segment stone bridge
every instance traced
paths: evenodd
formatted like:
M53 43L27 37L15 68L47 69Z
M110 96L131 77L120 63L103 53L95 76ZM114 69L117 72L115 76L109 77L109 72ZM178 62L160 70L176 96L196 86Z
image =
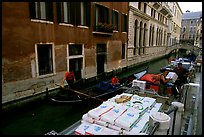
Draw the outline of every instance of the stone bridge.
M198 53L201 48L199 47L186 44L177 44L170 46L166 47L166 54L168 54L177 49L183 49L190 50L194 50L195 53Z

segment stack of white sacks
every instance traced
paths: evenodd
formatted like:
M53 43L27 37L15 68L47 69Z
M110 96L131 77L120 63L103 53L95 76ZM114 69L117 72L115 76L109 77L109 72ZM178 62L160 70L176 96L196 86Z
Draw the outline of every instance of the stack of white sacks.
M154 112L159 111L161 108L162 103L156 103L156 99L148 97L143 97L126 93L121 93L123 94L117 95L104 102L99 106L91 110L87 113L82 116L82 120L80 126L75 130L75 134L82 135L137 135L141 134L146 131L144 130L147 128L150 114ZM131 100L124 103L122 103L116 104L115 99L120 97L122 95L131 96Z

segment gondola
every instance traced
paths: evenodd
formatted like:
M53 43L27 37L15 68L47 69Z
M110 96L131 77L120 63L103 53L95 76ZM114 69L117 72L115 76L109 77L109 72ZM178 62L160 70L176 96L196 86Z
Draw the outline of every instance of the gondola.
M134 79L138 79L148 72L148 67L144 69L143 70L124 78L120 79L120 84L117 86L115 86L111 85L110 79L109 81L102 81L95 85L89 88L81 90L78 90L70 89L66 87L64 88L60 87L56 90L59 90L56 94L51 96L51 94L49 97L51 101L57 103L66 104L79 103L92 100L96 101L97 100L102 102L103 101L107 99L111 96L122 93L124 91L123 87L130 87L132 84L132 80Z

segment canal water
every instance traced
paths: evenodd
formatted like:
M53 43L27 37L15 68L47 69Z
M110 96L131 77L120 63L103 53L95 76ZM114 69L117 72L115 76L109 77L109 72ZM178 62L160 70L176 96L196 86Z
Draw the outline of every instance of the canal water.
M77 104L73 105L59 105L53 104L47 101L47 100L43 100L30 104L26 107L23 107L17 111L11 111L4 113L2 113L2 134L5 135L42 135L53 130L57 132L61 132L62 131L69 126L73 124L81 118L83 114L87 113L90 109L94 108L100 104L98 101L90 103L78 105ZM149 73L160 73L159 69L164 66L168 64L168 60L169 56L167 57L161 58L147 63L134 68L129 72L133 74L147 67L147 64L149 67ZM176 56L171 56L174 57Z

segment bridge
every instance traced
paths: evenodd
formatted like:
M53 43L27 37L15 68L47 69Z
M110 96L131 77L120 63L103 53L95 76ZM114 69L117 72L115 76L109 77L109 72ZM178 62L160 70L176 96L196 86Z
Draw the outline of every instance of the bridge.
M168 54L177 49L181 49L192 50L197 53L199 52L201 48L196 46L194 46L187 44L179 44L181 43L170 46L166 47L166 54Z

